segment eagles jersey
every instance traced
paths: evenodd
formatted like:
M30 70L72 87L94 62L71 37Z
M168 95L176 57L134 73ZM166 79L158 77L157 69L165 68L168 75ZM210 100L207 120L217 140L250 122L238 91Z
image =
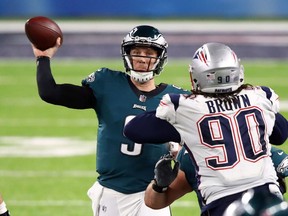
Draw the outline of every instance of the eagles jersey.
M197 188L198 184L197 180L195 167L193 164L193 162L188 152L185 148L181 148L181 149L177 155L177 161L179 161L180 165L180 170L181 170L185 173L185 177L187 181L192 188L193 190L196 194L198 199L199 206L201 209L203 205L202 203L202 199Z
M97 140L96 167L99 174L98 180L101 185L115 190L122 193L129 194L144 191L154 176L154 166L162 155L169 153L168 144L158 145L153 144L143 145L140 143L134 143L123 135L123 128L127 122L137 115L145 111L155 110L163 96L168 93L189 93L179 88L171 85L161 84L154 90L150 92L141 92L133 85L128 75L122 72L113 71L107 68L103 68L89 75L86 79L82 81L82 85L88 86L92 89L96 99L96 103L94 108L98 118L98 131Z
M207 204L217 199L268 183L273 183L277 184L277 178L270 155L271 146L269 143L269 137L272 132L275 120L275 115L279 110L279 104L278 97L272 89L265 87L256 87L248 89L244 89L237 95L237 99L230 103L219 100L221 99L205 97L202 95L192 95L188 97L184 95L167 94L162 99L156 111L156 116L167 121L174 126L181 136L181 140L191 152L196 167L199 185L198 189Z

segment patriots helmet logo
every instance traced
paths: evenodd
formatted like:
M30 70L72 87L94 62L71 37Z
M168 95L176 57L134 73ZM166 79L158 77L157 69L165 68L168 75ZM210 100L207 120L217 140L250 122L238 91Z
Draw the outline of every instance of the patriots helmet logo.
M193 59L197 59L204 63L208 66L208 59L209 57L206 51L205 52L205 48L203 46L197 50L193 58Z

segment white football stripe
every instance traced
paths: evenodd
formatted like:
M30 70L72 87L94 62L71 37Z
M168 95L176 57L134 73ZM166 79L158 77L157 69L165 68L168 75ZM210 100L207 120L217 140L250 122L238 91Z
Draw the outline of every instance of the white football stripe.
M9 205L20 206L90 206L92 202L80 200L26 200L28 201L22 200L9 200Z
M74 138L46 137L0 137L0 156L19 157L63 157L80 155L84 155L95 154L96 150L96 141L90 141L82 140Z
M283 111L283 112L288 111L288 101L286 100L281 101L280 99L280 112Z
M23 171L19 170L12 170L14 171L8 170L0 170L0 176L3 177L23 178L23 177L27 178L28 177L55 177L57 178L62 176L63 177L84 177L82 178L91 177L96 177L97 175L96 171L93 170L89 171L78 170L64 171L41 171L27 170Z

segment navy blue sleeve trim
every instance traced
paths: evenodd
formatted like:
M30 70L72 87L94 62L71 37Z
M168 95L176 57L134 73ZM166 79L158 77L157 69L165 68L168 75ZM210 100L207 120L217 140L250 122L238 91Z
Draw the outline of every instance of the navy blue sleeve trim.
M176 111L179 106L179 101L180 95L178 94L169 94L169 95L171 99L171 102L174 104L174 108Z
M270 99L272 95L272 93L270 89L271 88L269 88L265 86L261 86L261 88L266 94L267 99L271 100Z
M285 117L283 116L279 113L278 113L274 116L276 117L275 121L275 125L274 125L272 133L269 138L270 143L275 145L279 145L283 144L286 140L288 136L288 123Z
M160 119L155 116L156 112L157 111L152 111L150 112L146 112L139 115L134 118L125 126L124 131L124 135L135 142L140 143L163 143L171 141L178 142L181 140L180 135L178 132L171 124L164 120Z

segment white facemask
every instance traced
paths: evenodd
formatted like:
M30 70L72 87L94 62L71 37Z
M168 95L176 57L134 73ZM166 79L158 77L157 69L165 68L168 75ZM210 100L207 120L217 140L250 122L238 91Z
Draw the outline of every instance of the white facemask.
M153 71L147 72L138 72L131 70L130 73L131 78L135 81L140 83L144 83L152 79L153 79Z

